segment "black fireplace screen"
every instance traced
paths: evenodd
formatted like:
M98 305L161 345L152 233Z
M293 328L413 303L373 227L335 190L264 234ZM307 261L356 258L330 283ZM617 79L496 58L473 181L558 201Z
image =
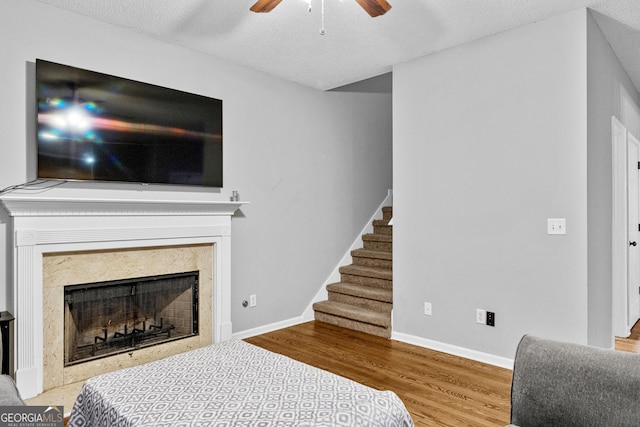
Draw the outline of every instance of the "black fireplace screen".
M66 286L64 290L65 316L64 340L65 350L65 366L183 338L198 335L198 272L190 272L96 283Z

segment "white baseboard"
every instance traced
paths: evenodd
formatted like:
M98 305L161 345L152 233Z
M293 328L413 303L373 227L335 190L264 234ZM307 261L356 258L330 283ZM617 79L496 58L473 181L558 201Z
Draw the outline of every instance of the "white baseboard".
M499 367L513 370L514 360L470 349L428 339L398 332L392 332L392 339L421 347L477 361Z
M307 322L302 316L298 316L293 318L270 324L247 330L238 332L232 334L231 339L243 339L263 334L296 325Z

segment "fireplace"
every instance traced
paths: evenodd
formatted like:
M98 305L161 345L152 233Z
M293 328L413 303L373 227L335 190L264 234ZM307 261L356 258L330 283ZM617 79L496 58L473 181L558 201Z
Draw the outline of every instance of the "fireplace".
M105 372L145 363L216 342L215 314L220 310L220 305L215 303L214 289L217 273L214 266L216 244L195 244L156 247L122 248L82 251L45 253L42 257L43 319L44 326L43 343L43 391L86 379ZM140 312L125 321L125 313L118 307L99 302L93 314L108 314L87 330L83 340L85 344L96 343L96 355L69 363L70 344L65 344L64 335L69 323L65 300L69 298L69 290L78 290L105 285L116 285L111 291L118 294L119 303L131 305L136 299L126 297L139 292L138 285L131 289L139 280L148 281L152 278L168 278L181 275L198 272L197 297L197 334L190 334L177 340L173 339L175 330L170 328L178 323L173 313L165 311L151 319L150 308L144 308L148 315L143 319ZM132 329L148 331L160 326L165 333L159 333L158 339L167 338L163 343L155 345L134 345L130 348L107 345L96 337L105 337L103 328L107 327L107 338L117 338L110 343L126 344L128 335L138 332ZM180 307L173 306L172 310L190 308L192 302L183 300ZM163 307L156 307L159 314ZM164 300L157 303L163 306ZM84 299L93 299L92 295Z
M236 210L246 202L215 200L216 194L207 192L154 191L143 187L138 189L76 186L72 183L54 186L44 182L38 191L33 187L0 195L3 206L12 218L10 235L13 240L13 285L9 292L9 309L15 316L15 381L23 398L33 397L46 390L86 379L97 374L124 368L231 338L231 218ZM154 346L145 347L65 366L63 333L58 332L64 325L64 286L175 273L200 270L198 290L199 306L197 334ZM158 355L160 348L166 348L164 355Z
M64 366L69 366L87 361L198 335L198 283L199 271L190 272L66 286L64 288Z

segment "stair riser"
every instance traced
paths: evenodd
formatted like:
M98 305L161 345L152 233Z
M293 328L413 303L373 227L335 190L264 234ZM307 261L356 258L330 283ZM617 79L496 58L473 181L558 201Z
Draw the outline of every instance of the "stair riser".
M363 247L364 249L377 251L392 252L392 243L390 242L367 241L363 241Z
M370 300L391 304L393 297L393 291L389 289L385 289L358 284L341 282L338 282L327 285L326 289L328 293L332 293L345 295Z
M380 268L390 270L392 270L392 260L387 260L365 257L352 257L353 264L356 265L370 267Z
M383 328L387 328L391 326L391 318L390 313L380 312L362 308L327 300L313 304L313 308L316 313L324 313L328 315L339 317Z
M392 207L383 207L382 211L383 213L383 220L387 221L391 219L393 215Z
M392 271L388 270L370 270L364 269L357 267L353 265L348 266L344 266L339 268L339 272L342 274L347 274L357 276L376 278L391 281L393 278Z
M328 292L328 300L352 305L374 310L384 312L390 313L392 309L392 305L393 304L354 296L331 292Z
M315 312L315 320L354 330L361 332L367 333L385 338L390 338L391 334L391 329L360 322L320 312Z
M379 288L392 290L392 281L390 280L381 279L362 276L357 276L343 273L341 276L341 281L344 282L359 284Z
M374 225L374 234L387 235L391 236L392 234L392 226L382 225Z

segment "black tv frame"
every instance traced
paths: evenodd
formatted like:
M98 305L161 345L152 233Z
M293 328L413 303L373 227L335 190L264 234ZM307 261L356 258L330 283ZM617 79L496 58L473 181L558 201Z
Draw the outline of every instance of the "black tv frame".
M176 185L222 188L223 184L222 127L222 100L120 77L38 59L36 63L37 132L37 178L44 179Z

